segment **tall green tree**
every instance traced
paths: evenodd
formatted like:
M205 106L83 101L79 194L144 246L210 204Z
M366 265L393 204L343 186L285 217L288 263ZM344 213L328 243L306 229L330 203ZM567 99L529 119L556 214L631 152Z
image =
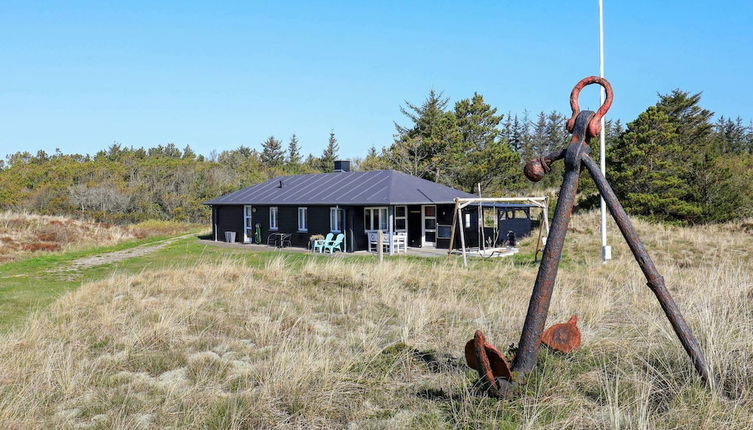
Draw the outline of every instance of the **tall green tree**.
M474 93L471 98L462 100L455 104L454 111L459 138L456 142L449 145L446 155L442 157L445 165L450 166L449 171L453 184L469 192L474 192L479 183L484 191L494 183L499 183L517 173L519 162L519 157L502 137L499 127L503 115L496 115L497 110L486 103L480 94Z
M291 137L288 146L287 163L292 166L296 166L300 164L302 160L299 143L298 139L295 133Z
M321 171L325 172L329 172L333 171L334 167L334 162L338 156L339 146L336 139L335 135L334 130L331 130L329 136L328 143L324 150L320 159L320 167Z
M446 111L449 100L435 90L431 90L428 96L420 106L406 101L404 106L400 107L400 112L411 122L407 125L402 125L395 123L396 132L394 136L394 142L387 151L385 155L393 168L423 178L446 183L447 176L444 170L443 158L446 154L449 147L460 140L454 113Z
M265 166L272 167L280 166L284 163L285 155L282 146L282 142L273 136L269 136L262 144L261 161Z
M608 155L608 175L615 190L629 212L648 216L658 220L695 223L701 221L709 191L709 177L704 174L715 162L711 142L711 125L709 120L713 114L699 106L700 94L691 94L675 89L671 94L659 95L659 102L639 115L637 119L629 124Z

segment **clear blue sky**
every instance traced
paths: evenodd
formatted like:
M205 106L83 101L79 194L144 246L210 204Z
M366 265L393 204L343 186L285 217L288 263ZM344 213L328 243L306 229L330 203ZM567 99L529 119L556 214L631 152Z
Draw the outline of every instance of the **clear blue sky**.
M318 154L324 146L330 129L335 129L343 157L362 156L369 147L391 144L394 120L402 120L398 108L405 99L419 104L431 88L441 90L454 101L478 91L503 112L568 111L568 92L581 77L598 73L597 1L558 2L361 2L349 4L314 2L139 2L3 2L0 6L0 155L19 150L38 150L93 153L115 141L128 146L151 146L172 142L181 147L189 144L200 154L246 145L258 148L265 137L273 134L286 142L293 131L299 135L304 151ZM605 0L606 74L615 87L616 99L608 117L629 121L656 100L656 94L677 88L703 92L703 106L722 115L741 115L746 122L753 118L753 8L749 2L670 2ZM584 92L582 106L594 108L599 102L596 89Z

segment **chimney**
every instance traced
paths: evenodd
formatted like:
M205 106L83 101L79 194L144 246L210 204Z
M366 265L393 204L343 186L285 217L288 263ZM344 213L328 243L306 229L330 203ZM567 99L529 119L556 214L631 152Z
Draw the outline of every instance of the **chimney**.
M334 172L350 172L350 161L344 160L336 160L338 161L334 161Z

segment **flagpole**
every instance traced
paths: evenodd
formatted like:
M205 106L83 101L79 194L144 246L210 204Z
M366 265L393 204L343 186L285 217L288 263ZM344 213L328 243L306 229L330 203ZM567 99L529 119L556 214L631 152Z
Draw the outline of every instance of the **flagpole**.
M611 259L611 246L607 245L606 215L607 209L603 196L600 200L600 217L601 223L600 227L602 247L602 262L605 263ZM604 78L604 42L603 19L603 0L598 0L599 10L599 57L600 77ZM600 169L606 177L605 133L606 135L605 122L603 115L601 121L600 146ZM605 94L605 90L601 86L600 93L600 105L604 104Z

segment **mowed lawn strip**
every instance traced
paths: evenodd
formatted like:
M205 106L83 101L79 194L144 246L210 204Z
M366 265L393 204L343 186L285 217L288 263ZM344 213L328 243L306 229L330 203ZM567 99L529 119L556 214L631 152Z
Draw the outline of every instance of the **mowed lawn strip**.
M175 236L155 236L143 239L124 242L111 246L43 255L0 265L0 330L6 330L31 312L47 305L64 293L78 287L84 282L101 279L109 275L113 266L122 262L91 267L79 270L67 270L72 262L82 258L144 246L156 245Z

